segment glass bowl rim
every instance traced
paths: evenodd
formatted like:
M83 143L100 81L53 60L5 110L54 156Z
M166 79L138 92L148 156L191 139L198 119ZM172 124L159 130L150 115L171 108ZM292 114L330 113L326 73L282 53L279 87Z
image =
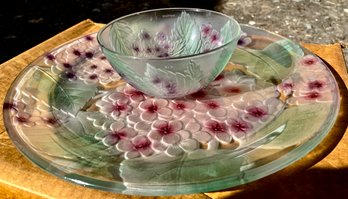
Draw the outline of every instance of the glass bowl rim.
M115 19L108 23L99 30L97 34L97 41L100 46L102 50L106 50L120 57L129 59L140 60L148 60L152 61L159 60L163 61L164 60L176 60L188 58L193 57L197 57L205 55L214 53L214 52L226 47L236 40L241 34L241 27L239 22L235 20L232 16L229 16L223 13L212 10L197 8L176 7L174 8L165 8L151 9L143 11L132 13ZM228 42L218 47L208 51L194 54L174 57L168 57L164 58L160 57L153 57L153 58L125 55L111 49L105 46L103 41L102 40L101 36L107 28L114 24L116 22L129 17L142 14L160 11L164 11L166 10L181 11L204 12L209 12L214 14L219 15L228 19L234 23L238 29L237 30L237 34Z

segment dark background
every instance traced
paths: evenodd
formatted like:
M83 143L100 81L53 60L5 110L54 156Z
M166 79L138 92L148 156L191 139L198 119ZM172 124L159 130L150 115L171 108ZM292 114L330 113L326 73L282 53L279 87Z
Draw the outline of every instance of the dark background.
M106 23L114 19L124 15L139 11L150 9L168 7L189 7L202 8L214 10L214 8L220 0L132 0L8 0L5 5L3 1L0 6L0 60L0 64L28 49L42 42L58 33L83 20L89 18L96 22L102 23Z

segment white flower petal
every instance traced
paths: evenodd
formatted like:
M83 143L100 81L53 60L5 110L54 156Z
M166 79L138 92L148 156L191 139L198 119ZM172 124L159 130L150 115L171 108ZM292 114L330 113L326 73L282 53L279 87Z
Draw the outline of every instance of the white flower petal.
M116 144L118 141L119 140L118 137L114 136L111 134L107 135L106 137L104 137L102 141L104 145L109 146Z
M157 112L159 115L164 116L170 116L172 112L172 110L168 108L164 107L162 108L160 108Z
M171 127L173 132L176 132L182 129L183 126L181 121L171 121L173 122L169 122L169 123Z
M197 104L194 109L194 111L201 113L207 113L208 111L208 110L207 106L203 103L201 104Z
M154 105L156 105L160 108L164 107L169 103L168 100L164 99L155 99L154 101Z
M101 140L106 136L110 134L110 131L101 131L97 133L96 133L94 137L95 139L100 140Z
M151 125L149 123L142 121L138 122L137 122L134 127L135 129L139 131L143 131L147 132L150 131L151 127Z
M201 124L197 122L189 122L186 126L185 128L186 130L191 132L193 133L199 131L201 128Z
M171 133L173 134L164 135L162 138L162 140L164 143L169 145L178 143L181 139L180 135L179 135L175 133Z
M126 137L131 138L137 135L137 132L132 128L131 128L125 127L127 128L123 128L121 131L125 134Z
M192 136L193 138L202 143L206 143L209 142L212 138L212 136L208 133L204 131L198 131L200 132L193 133Z
M155 152L149 147L148 148L141 150L138 151L144 156L149 156Z
M153 105L153 103L151 99L146 100L141 102L140 101L139 108L145 111L147 110L147 108Z
M216 135L215 133L215 138L220 142L226 144L231 142L232 140L232 136L230 134L226 133L217 133Z
M153 113L146 111L142 113L141 114L141 119L147 121L153 121L157 118L157 114L155 113Z
M136 158L140 156L140 153L137 151L128 151L130 152L126 152L124 155L126 159L132 159Z
M119 92L115 92L111 94L108 96L108 100L109 99L114 102L125 99L127 99L125 95L123 93Z
M120 151L124 152L128 151L132 151L133 149L133 145L131 141L122 139L123 140L121 140L116 144L116 148Z
M192 139L188 139L183 141L179 144L180 147L186 151L193 151L199 148L199 144L196 140Z
M167 145L166 147L163 143L154 141L152 145L152 148L156 151L161 152L166 150L167 149Z
M184 153L183 149L180 148L180 147L176 145L172 145L168 147L165 152L166 152L166 154L170 156L175 156L173 157L178 156L179 156L183 154Z
M156 130L152 130L148 135L148 136L150 139L160 141L162 139L162 135Z
M222 117L226 116L227 112L226 109L219 107L221 108L212 109L208 111L210 112L208 112L210 116L215 117Z
M114 122L110 125L110 129L113 131L117 131L125 127L125 126L124 122L120 121L116 121Z
M181 140L183 140L187 139L191 137L191 133L185 130L181 130L176 133L179 134L181 138Z
M152 123L152 127L158 129L164 126L168 125L168 121L161 120L157 120Z
M134 124L138 122L142 121L139 115L133 114L132 115L128 115L127 118L127 122L131 124Z
M215 150L219 149L219 142L217 140L213 139L209 141L208 144L208 148L206 149L211 150Z

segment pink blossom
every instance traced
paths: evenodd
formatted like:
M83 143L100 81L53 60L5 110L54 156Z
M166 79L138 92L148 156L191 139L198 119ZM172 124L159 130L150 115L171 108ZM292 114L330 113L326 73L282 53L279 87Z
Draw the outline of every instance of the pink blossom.
M214 120L210 120L204 123L204 125L203 132L207 132L218 141L222 143L229 143L232 141L232 137L229 131L228 127L225 123L216 121ZM212 141L211 139L210 141Z
M139 106L142 111L141 115L141 119L145 120L146 121L153 121L159 117L157 116L165 117L163 118L171 116L172 110L166 107L168 105L168 101L164 99L149 98L144 101L140 102Z
M126 159L130 159L142 156L143 157L149 156L153 154L154 152L151 146L152 145L151 141L145 136L143 135L139 135L130 140L126 139L121 139L116 146L116 148L120 151L125 153L124 155Z
M318 63L319 62L318 58L312 55L307 55L303 57L300 61L300 65L305 66L307 67L312 66Z
M162 141L167 144L174 144L178 143L181 139L180 135L176 133L182 129L182 123L179 121L169 121L157 120L152 124L153 130L149 133L149 137L153 140L158 141Z
M235 136L236 135L238 137L242 135L242 136L246 136L246 134L252 130L253 126L249 123L239 118L236 118L234 119L231 118L227 120L227 123L229 127Z
M208 113L210 116L215 117L221 117L226 116L227 111L226 110L223 106L222 102L221 102L217 100L205 100L197 104L196 107L195 106L194 111L201 113Z
M213 30L210 36L210 42L215 45L216 44L220 44L221 42L221 37L219 33L220 32L218 32L215 30Z
M184 130L183 127L182 122L178 121L164 121L158 120L153 123L153 128L150 132L148 136L153 140L153 148L157 151L162 152L164 151L167 155L172 156L178 156L184 153L184 151L193 151L199 148L199 144L198 144L197 140L191 138L191 134L188 130Z
M31 119L31 114L23 112L20 112L16 114L13 118L13 123L16 125L23 125L27 127L30 127L35 126L35 121L34 123Z
M185 112L191 111L195 106L195 103L191 101L187 100L174 100L170 103L169 107L172 109L174 117L179 117L183 115L184 111Z
M201 33L202 37L206 37L209 36L213 29L212 30L212 25L210 24L202 24L201 29Z
M114 119L116 120L120 117L124 117L129 114L132 109L132 107L128 104L129 102L127 98L125 97L123 93L115 92L113 93L103 97L102 99L96 102L96 106L100 109L98 110L105 115L110 116Z
M262 104L257 104L259 105L253 105L246 107L245 111L246 113L245 117L244 118L249 121L255 122L256 121L265 121L269 116L268 107Z
M140 91L134 88L128 84L124 87L123 91L125 95L129 97L132 101L139 102L144 100L145 98L145 94Z
M251 37L250 37L245 33L243 32L241 35L240 39L238 41L238 46L243 47L248 46L252 41Z
M103 131L96 134L95 137L98 140L102 140L103 144L107 146L110 146L115 145L121 140L125 139L129 139L137 135L137 133L134 129L126 127L126 125L121 121L115 121L110 125L110 129L108 130Z

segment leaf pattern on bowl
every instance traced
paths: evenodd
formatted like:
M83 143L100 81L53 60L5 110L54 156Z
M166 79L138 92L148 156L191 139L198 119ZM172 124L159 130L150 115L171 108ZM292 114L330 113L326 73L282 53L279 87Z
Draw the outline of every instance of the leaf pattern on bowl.
M237 33L238 28L233 26L231 22L227 21L220 31L213 29L211 24L205 23L200 24L189 14L183 11L174 23L172 27L169 27L170 30L165 30L154 33L150 32L144 28L137 32L133 30L131 25L124 22L115 22L112 27L110 33L110 38L113 42L112 44L113 50L121 54L131 56L155 58L153 57L161 58L187 56L197 54L209 51L225 44L232 40L234 35Z
M161 95L167 96L171 96L171 95L175 96L179 95L183 96L187 93L190 93L191 89L196 90L202 88L203 74L199 66L192 59L183 73L179 72L173 72L164 68L159 68L147 63L146 68L145 76L146 80L160 91L162 91Z

